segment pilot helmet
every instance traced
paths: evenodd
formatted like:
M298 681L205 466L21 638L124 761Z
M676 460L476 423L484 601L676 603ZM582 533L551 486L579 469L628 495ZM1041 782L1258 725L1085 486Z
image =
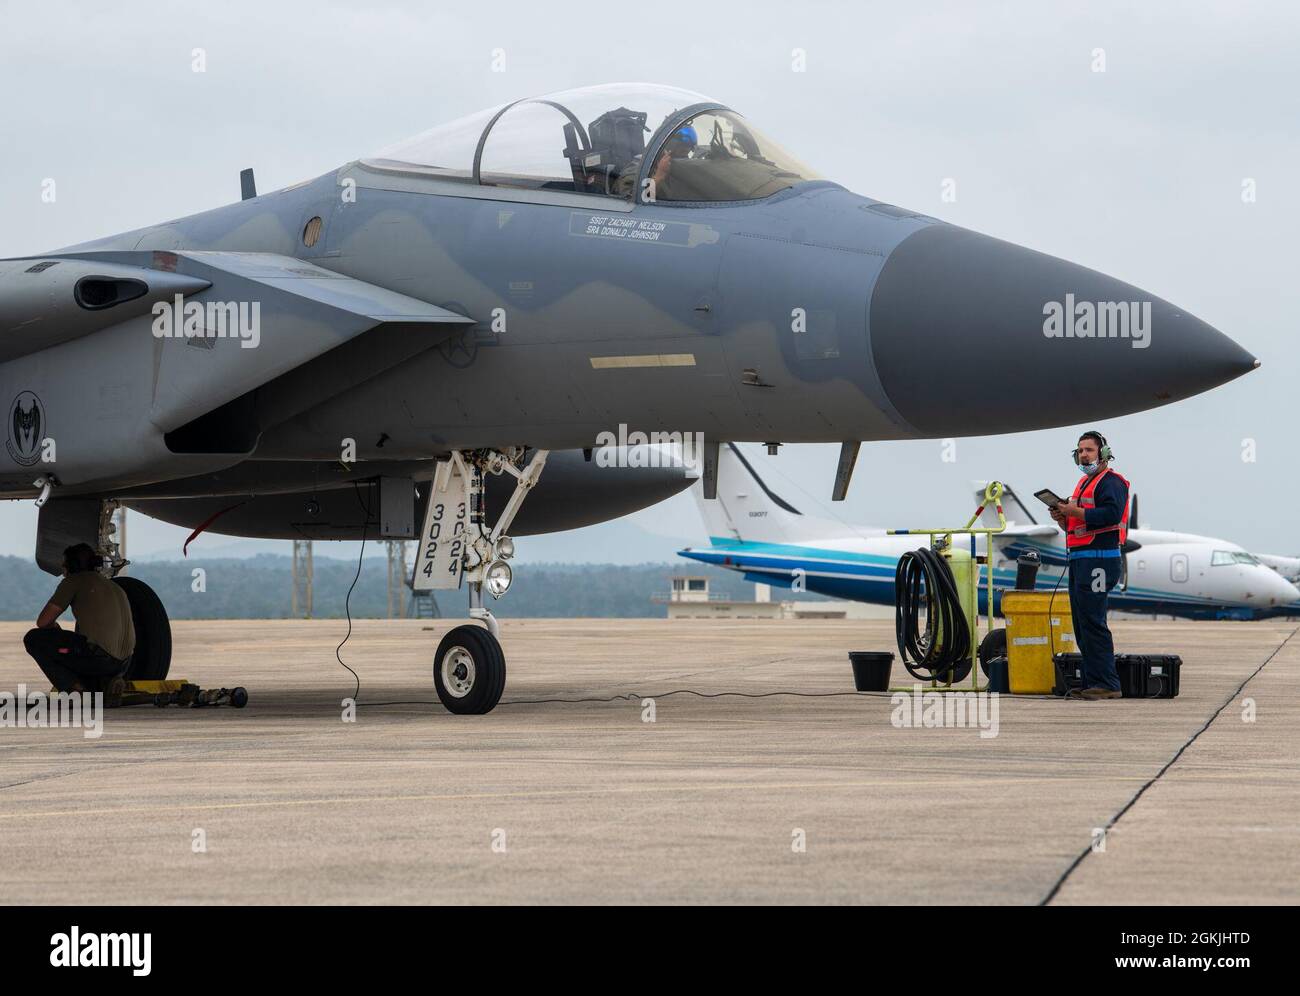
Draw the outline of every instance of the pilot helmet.
M688 156L696 147L698 139L695 129L689 124L684 124L673 131L665 141L665 150L670 157L681 158Z

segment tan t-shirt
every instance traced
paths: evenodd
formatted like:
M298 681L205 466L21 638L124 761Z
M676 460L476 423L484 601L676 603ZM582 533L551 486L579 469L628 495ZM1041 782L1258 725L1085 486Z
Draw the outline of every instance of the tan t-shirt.
M75 573L61 580L50 601L61 609L71 607L76 621L76 631L117 660L123 660L133 654L136 638L128 599L123 589L98 572L93 570Z

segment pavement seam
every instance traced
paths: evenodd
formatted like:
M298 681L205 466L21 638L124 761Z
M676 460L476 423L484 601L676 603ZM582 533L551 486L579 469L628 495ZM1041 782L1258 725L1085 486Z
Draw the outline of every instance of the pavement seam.
M1103 828L1103 834L1108 833L1137 802L1147 790L1159 780L1197 739L1206 731L1226 708L1234 702L1244 689L1287 645L1300 629L1296 627L1286 637L1254 671L1249 674L1191 737L1184 742L1170 759L1149 779L1139 789L1118 812L1113 815ZM1036 905L1041 906L1049 905L1058 894L1068 879L1093 850L1091 844L1081 851L1058 878L1049 891Z

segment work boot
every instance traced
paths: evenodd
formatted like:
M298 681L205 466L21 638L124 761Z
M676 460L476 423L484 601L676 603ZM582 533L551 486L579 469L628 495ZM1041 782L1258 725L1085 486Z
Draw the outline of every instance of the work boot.
M125 680L120 674L109 680L106 685L104 695L104 708L115 708L121 706L125 685Z
M1075 688L1067 691L1063 698L1078 700L1085 699L1088 697L1084 693L1089 690L1085 689Z
M1101 700L1118 699L1122 697L1121 691L1102 687L1094 687L1081 690L1081 697L1092 701Z

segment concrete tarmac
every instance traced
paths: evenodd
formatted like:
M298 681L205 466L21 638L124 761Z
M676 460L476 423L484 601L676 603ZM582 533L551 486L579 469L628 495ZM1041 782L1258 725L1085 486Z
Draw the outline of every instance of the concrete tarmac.
M510 676L502 704L487 717L453 717L435 703L430 664L439 637L458 621L359 621L342 653L363 681L357 722L343 722L340 702L354 686L333 655L345 621L175 621L173 677L250 689L246 710L132 707L107 712L98 740L71 729L0 728L0 895L6 903L855 903L1086 904L1295 903L1300 897L1300 641L1291 623L1114 623L1120 651L1179 653L1185 662L1179 699L1094 702L1002 696L993 738L974 728L897 728L887 695L823 694L853 691L847 649L893 649L892 623L853 621L518 620L502 623ZM0 623L0 688L46 687L21 648L22 624ZM621 696L613 701L569 703L552 700Z

